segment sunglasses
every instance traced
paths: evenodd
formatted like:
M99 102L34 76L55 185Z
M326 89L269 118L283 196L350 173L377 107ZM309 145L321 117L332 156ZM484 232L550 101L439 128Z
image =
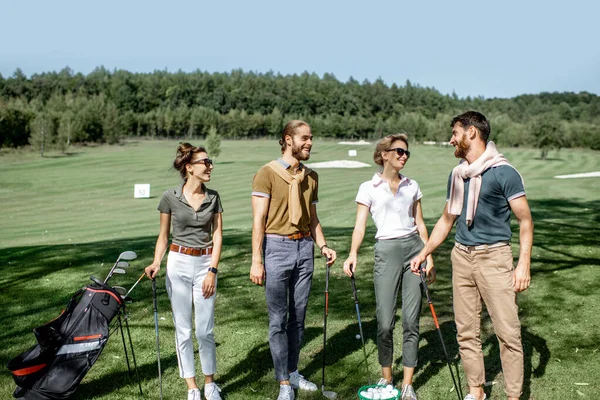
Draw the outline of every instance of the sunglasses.
M191 165L199 164L203 164L207 166L212 166L213 164L213 160L209 158L204 158L206 159L201 159L188 163Z
M385 151L395 151L399 157L406 155L407 158L410 158L410 151L406 150L402 148L392 148Z

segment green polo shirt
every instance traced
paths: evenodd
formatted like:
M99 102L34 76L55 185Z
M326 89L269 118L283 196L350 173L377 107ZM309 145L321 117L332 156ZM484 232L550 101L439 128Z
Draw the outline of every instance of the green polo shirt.
M215 190L208 189L203 183L202 188L206 195L198 209L194 210L187 201L182 191L183 185L174 189L170 189L164 192L157 209L162 213L171 215L172 235L172 241L179 245L196 248L204 248L212 245L212 238L213 220L214 214L223 212L219 194Z

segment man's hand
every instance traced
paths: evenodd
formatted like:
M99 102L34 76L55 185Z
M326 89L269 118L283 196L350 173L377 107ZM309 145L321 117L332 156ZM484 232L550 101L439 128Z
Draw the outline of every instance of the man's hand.
M344 262L343 267L344 273L351 278L355 271L357 263L357 257L358 256L350 254L352 255L349 255L345 262Z
M334 263L337 258L337 255L335 250L331 249L326 245L324 246L323 246L321 250L321 254L327 259L327 265L330 266Z
M410 263L411 269L411 270L414 274L419 275L420 273L420 265L426 261L426 257L421 253L420 253L412 259Z
M252 282L260 286L262 286L264 281L265 281L265 270L264 266L262 262L252 262L250 273L250 278Z
M527 289L530 285L531 280L530 275L530 267L527 263L519 261L516 268L513 272L513 284L515 292L521 292Z

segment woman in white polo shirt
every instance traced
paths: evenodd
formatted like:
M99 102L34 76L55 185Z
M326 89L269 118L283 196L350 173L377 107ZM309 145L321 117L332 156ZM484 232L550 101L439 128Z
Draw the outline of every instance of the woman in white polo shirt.
M202 397L195 378L194 347L192 339L192 305L194 310L195 333L198 343L201 365L204 376L204 397L208 400L221 400L220 389L213 380L216 369L216 348L213 331L218 266L222 244L222 208L219 194L215 191L207 188L204 184L210 181L213 164L204 148L193 146L188 143L180 143L173 166L178 171L184 183L164 192L158 207L160 214L160 230L156 245L153 263L145 269L147 276L152 279L158 274L165 252L169 249L167 264L166 281L167 290L171 303L175 328L176 347L180 376L185 379L188 389L188 400L201 400ZM172 227L172 244L167 245Z
M419 320L422 296L419 277L410 271L410 260L420 252L428 238L427 230L423 219L420 199L422 194L416 181L399 174L409 160L408 141L406 134L394 134L385 137L378 142L374 154L374 162L383 167L371 180L361 184L356 198L357 212L350 253L344 264L344 272L349 276L356 273L358 251L364 238L368 215L371 214L377 229L374 251L375 260L373 273L376 298L378 358L382 369L382 377L378 384L392 384L393 338L397 299L400 291L402 295L402 317L403 339L402 355L403 371L402 400L417 400L416 394L412 386L412 380L417 361L417 356L419 337ZM435 281L435 271L432 257L427 258L427 274L429 282Z

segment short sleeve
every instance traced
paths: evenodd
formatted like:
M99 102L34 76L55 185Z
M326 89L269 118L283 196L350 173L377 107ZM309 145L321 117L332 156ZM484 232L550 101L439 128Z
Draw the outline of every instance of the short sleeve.
M495 176L502 190L503 196L509 201L514 199L525 195L525 191L522 179L519 173L511 166L501 166L496 168Z
M372 204L372 198L369 189L370 182L365 182L359 186L359 189L355 199L355 202L362 204L370 208Z
M450 172L448 179L447 186L446 201L448 202L450 199L450 194L452 179L452 172Z
M270 175L267 166L263 166L256 174L253 179L252 184L252 195L271 198L272 183L270 179Z
M414 199L412 200L416 202L416 201L420 200L423 196L422 191L421 193L420 187L416 181L413 181L416 186L416 190Z
M216 196L214 209L214 213L222 213L223 211L222 205L221 201L220 196L217 192L215 192Z
M312 173L314 174L315 184L314 189L312 195L312 199L311 203L314 204L318 203L318 175L317 173L313 171Z
M169 191L165 191L167 192L164 192L157 208L160 213L169 214L171 214L171 205L169 199L170 194Z

